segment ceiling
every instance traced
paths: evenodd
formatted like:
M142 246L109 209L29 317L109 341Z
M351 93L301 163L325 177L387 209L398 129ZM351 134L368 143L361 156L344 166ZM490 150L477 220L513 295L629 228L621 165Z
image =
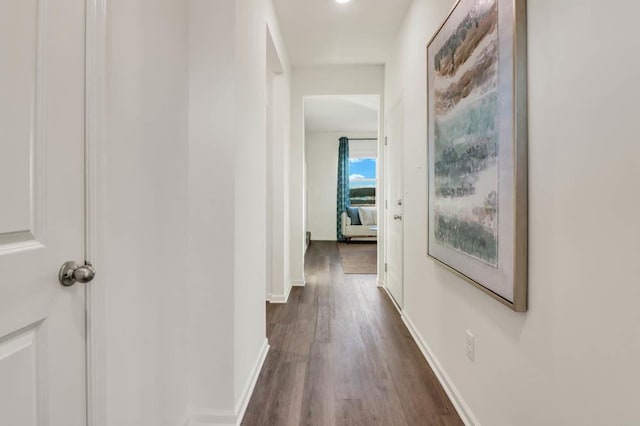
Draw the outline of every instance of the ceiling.
M352 0L348 3L340 4L333 0L274 0L276 10L291 62L295 66L305 66L325 64L380 64L385 62L410 4L412 0Z
M378 132L378 111L380 99L377 95L342 95L340 96L320 96L306 97L304 103L305 125L306 131L325 131Z

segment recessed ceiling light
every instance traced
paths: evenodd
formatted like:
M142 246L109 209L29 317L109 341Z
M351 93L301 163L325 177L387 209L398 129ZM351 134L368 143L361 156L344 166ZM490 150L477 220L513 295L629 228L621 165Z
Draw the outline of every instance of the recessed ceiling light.
M337 4L338 3L347 3L351 1L352 0L335 0Z

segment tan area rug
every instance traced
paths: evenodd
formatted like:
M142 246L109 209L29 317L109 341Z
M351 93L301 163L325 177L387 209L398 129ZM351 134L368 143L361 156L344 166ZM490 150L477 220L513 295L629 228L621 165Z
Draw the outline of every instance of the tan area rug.
M377 274L377 243L353 243L349 244L343 243L338 243L338 247L343 267L344 273L349 274Z

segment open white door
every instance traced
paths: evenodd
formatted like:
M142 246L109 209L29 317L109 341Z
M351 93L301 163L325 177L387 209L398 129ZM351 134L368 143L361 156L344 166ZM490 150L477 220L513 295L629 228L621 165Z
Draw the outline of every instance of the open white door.
M86 426L85 311L85 290L82 284L64 288L58 281L58 271L67 260L83 262L85 241L84 102L85 0L0 0L0 426Z
M386 228L387 232L386 243L386 281L388 290L401 310L403 306L403 170L402 166L403 162L403 103L399 103L387 114L386 166L387 191Z

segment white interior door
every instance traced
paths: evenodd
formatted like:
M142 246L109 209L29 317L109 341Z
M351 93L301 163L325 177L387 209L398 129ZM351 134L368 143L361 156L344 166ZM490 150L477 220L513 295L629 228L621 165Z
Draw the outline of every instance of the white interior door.
M387 141L386 145L387 183L387 196L386 225L387 234L386 243L386 264L387 268L386 279L387 287L398 306L403 309L403 148L403 105L399 102L389 113L387 117Z
M84 0L0 0L0 425L13 426L49 425L54 426L86 426L85 363L85 298L83 284L65 288L59 284L57 274L62 264L70 259L80 262L84 259L84 51L85 9Z

